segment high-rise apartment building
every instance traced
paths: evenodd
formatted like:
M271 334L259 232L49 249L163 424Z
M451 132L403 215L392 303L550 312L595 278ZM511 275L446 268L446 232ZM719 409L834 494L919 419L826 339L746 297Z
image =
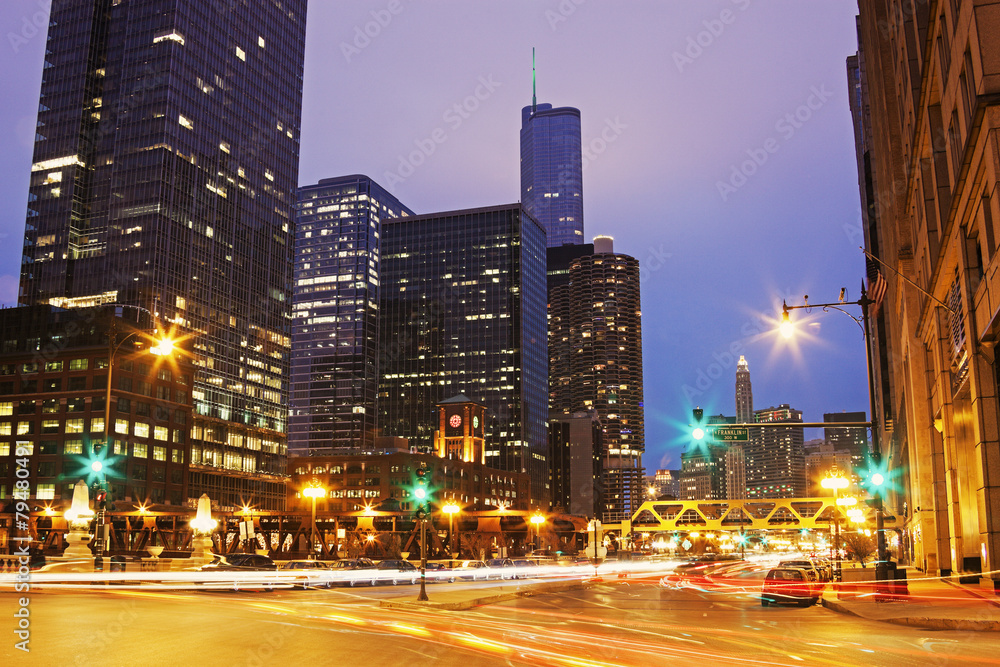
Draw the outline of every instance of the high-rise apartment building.
M604 425L604 447L602 473L605 508L603 521L618 521L629 517L645 499L641 457L644 450L644 422L639 264L635 258L614 251L610 237L597 237L591 254L565 253L566 248L552 248L548 251L549 293L549 400L551 409L567 414L580 410L595 409ZM558 256L567 262L562 268L553 260Z
M328 179L299 188L295 248L291 368L292 388L289 404L288 451L301 455L337 452L352 449L369 451L375 448L378 374L378 308L380 273L380 242L382 219L410 216L414 213L371 179L361 174Z
M545 229L515 204L383 220L381 255L379 423L380 435L405 437L421 451L430 451L438 424L436 405L460 393L486 406L486 465L496 469L530 473L533 502L548 503L549 473L548 442Z
M757 437L753 438L745 448L745 459L747 499L771 498L804 497L806 493L806 483L805 462L803 450L804 434L802 426L759 428ZM802 412L791 408L786 403L778 406L755 411L755 423L789 423L802 422Z
M892 481L884 504L903 523L899 548L889 544L890 553L902 563L911 563L931 576L983 572L985 586L1000 589L1000 529L995 508L1000 506L1000 481L996 474L1000 437L994 425L1000 406L996 352L1000 334L1000 245L1000 185L998 132L1000 128L1000 14L995 3L967 0L928 3L897 0L859 0L858 56L849 64L856 133L864 242L888 282L883 305L872 324L876 398L872 429Z
M196 359L189 492L194 499L204 491L223 506L283 507L285 471L292 228L298 165L306 1L227 3L224 12L217 3L180 0L62 0L52 5L42 82L26 224L19 302L73 308L114 302L145 307L159 320L191 335Z
M526 211L542 224L547 234L547 245L551 247L583 243L583 198L582 175L583 167L580 110L569 107L553 108L551 104L535 104L534 95L532 105L522 108L520 140L521 180L521 201Z

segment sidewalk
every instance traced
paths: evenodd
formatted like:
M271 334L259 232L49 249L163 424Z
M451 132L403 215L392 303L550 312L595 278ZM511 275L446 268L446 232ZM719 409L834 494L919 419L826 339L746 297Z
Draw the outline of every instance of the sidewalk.
M834 611L854 615L865 619L936 630L1000 631L1000 597L974 585L959 584L957 576L943 579L926 576L918 571L908 569L907 595L893 596L888 600L879 600L873 593L854 597L847 597L828 584L822 600L823 606Z

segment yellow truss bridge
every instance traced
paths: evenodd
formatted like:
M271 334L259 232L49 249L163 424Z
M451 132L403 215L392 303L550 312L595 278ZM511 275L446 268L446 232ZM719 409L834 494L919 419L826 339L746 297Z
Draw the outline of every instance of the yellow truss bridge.
M630 520L615 524L604 524L604 530L624 534L631 532L720 531L744 532L770 530L830 530L834 527L835 517L839 512L841 528L847 528L852 524L844 507L838 507L833 497L813 498L699 500L669 500L647 501L633 514ZM864 512L867 520L874 522L876 511L862 503L856 506ZM884 513L884 526L888 529L897 527L897 517Z

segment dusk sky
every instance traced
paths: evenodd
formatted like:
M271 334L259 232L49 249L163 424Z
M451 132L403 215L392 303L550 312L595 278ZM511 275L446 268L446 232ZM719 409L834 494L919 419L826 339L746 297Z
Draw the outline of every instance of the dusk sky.
M356 172L371 176L419 214L518 201L520 108L531 103L531 51L536 48L538 102L580 108L583 128L585 237L613 235L616 251L634 255L641 262L647 470L679 467L692 407L699 404L709 414L734 414L735 361L744 353L750 365L756 409L788 402L810 421L821 421L824 412L868 410L864 344L859 327L841 313L793 312L805 335L790 343L774 334L782 298L797 306L808 293L811 302L836 301L841 287L856 301L864 275L859 199L845 60L857 50L854 1L729 0L625 3L593 0L369 2L312 0L309 7L299 184ZM5 0L0 6L3 105L0 231L0 303L15 305L48 8L47 0Z

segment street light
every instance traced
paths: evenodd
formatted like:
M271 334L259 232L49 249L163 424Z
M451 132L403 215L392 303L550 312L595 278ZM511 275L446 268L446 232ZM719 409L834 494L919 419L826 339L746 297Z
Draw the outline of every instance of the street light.
M530 517L530 521L535 527L536 535L534 544L536 549L541 548L539 547L540 539L540 529L542 524L544 524L546 520L544 516L539 513L537 513Z
M449 523L448 536L449 549L452 554L457 554L454 543L453 532L453 518L455 514L459 512L461 508L452 502L450 502L442 507L442 511L447 514Z
M820 482L823 488L834 490L835 505L840 505L839 490L847 487L849 483L847 479L841 475L836 467ZM839 507L835 507L834 515L835 523L835 536L833 544L833 548L835 553L835 570L837 579L841 578L840 526L839 518L840 514Z
M874 381L873 356L871 350L871 333L869 317L869 309L876 303L869 297L862 280L861 296L858 301L849 302L844 300L844 290L841 291L841 300L836 303L807 304L799 306L789 306L783 301L782 321L781 330L786 337L791 336L790 310L818 307L825 312L836 310L848 316L860 326L864 337L868 386L870 422L872 444L871 461L876 470L881 468L882 458ZM874 505L876 524L877 558L876 563L876 587L884 591L887 577L887 559L884 526L884 516L882 491L880 486L874 496ZM859 318L843 309L848 305L861 306L862 316Z
M326 496L326 490L319 484L318 480L314 478L310 486L303 489L302 494L311 499L311 527L310 552L315 556L315 550L317 541L316 508L317 498Z

